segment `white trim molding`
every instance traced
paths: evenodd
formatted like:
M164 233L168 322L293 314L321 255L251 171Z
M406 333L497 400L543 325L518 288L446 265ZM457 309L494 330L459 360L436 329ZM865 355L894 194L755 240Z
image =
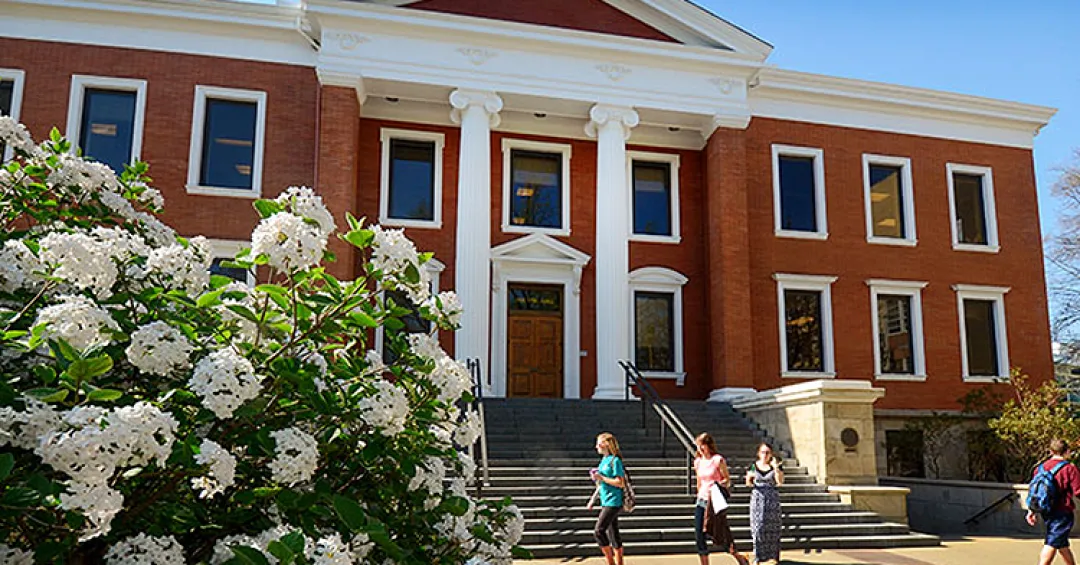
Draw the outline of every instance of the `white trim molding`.
M772 150L773 202L774 206L774 230L777 237L824 240L828 238L824 157L824 149L778 144L772 144ZM803 231L786 229L782 228L782 208L781 195L780 156L808 158L813 158L815 215L816 231Z
M406 227L438 229L442 227L443 165L443 156L445 144L445 137L443 133L389 128L380 128L381 156L379 206L379 221L381 225ZM433 220L400 219L389 216L391 140L421 141L434 143L433 182Z
M189 156L189 163L186 189L189 194L195 194L255 199L260 198L262 193L262 181L266 128L267 93L263 91L248 90L196 85L195 90ZM200 172L204 137L205 113L208 99L215 99L256 103L256 118L251 177L252 183L251 189L240 189L206 186L200 185Z
M952 285L957 297L958 317L960 333L962 376L964 382L977 383L994 383L1006 381L1010 378L1011 369L1009 362L1007 335L1007 320L1005 312L1005 296L1012 288L1006 287L960 284ZM967 346L967 332L964 300L980 300L993 302L994 326L997 351L998 376L973 376L969 374L969 364Z
M835 369L831 286L839 277L833 276L778 273L772 275L777 284L777 299L778 309L777 314L780 345L780 370L782 378L798 378L811 379L832 378L836 376ZM786 309L785 290L799 290L820 292L820 298L822 367L823 371L790 371L788 367L787 354Z
M83 116L86 89L95 89L122 92L135 92L135 102L131 143L131 149L127 164L133 163L140 159L144 130L145 112L147 93L147 80L137 79L82 75L72 75L71 79L65 136L71 142L73 150L79 149L79 141Z
M580 398L581 336L581 276L590 256L546 234L534 233L505 243L492 249L491 367L489 389L484 392L496 397L505 397L507 393L508 353L508 288L510 283L562 285L564 306L563 313L564 337L563 398Z
M953 163L946 163L950 225L952 237L952 245L954 250L996 253L1000 250L992 171L991 167L968 165ZM965 243L960 242L957 226L954 178L955 173L982 177L983 211L987 242L985 245Z
M876 380L887 381L925 381L927 377L924 341L921 290L927 286L928 282L871 279L866 281L870 291L871 316L874 354L874 374ZM911 335L910 339L913 358L913 373L882 373L881 368L881 348L879 326L878 299L880 295L888 295L909 297Z
M569 236L571 228L570 202L571 176L571 144L541 142L503 137L502 144L503 161L502 214L502 232L509 233L531 234L536 233L560 236ZM513 185L511 156L513 150L520 150L561 155L561 227L551 228L514 225L510 223L511 203L511 190Z
M208 243L211 251L212 259L227 259L231 261L235 259L236 254L241 250L251 245L251 242L247 240L238 240L208 239ZM250 287L254 287L256 282L256 278L253 270L248 270L247 275L246 284Z
M21 121L21 112L22 102L25 80L25 71L20 69L0 68L0 81L10 81L13 83L10 113L10 117L19 122ZM2 155L0 155L0 161L5 161L11 159L13 155L13 148L7 147Z
M638 151L627 151L627 177L629 182L630 208L630 241L657 243L672 243L677 244L681 242L679 182L680 160L680 154ZM635 161L658 164L666 164L669 168L669 218L671 229L671 235L638 234L634 232L634 221L635 211L633 166Z
M863 153L862 157L866 218L867 242L878 244L905 246L915 246L917 242L913 184L913 178L910 158L870 154ZM870 168L873 164L900 168L900 197L902 201L902 206L899 211L902 217L898 218L903 226L903 235L899 237L874 236L874 227L872 191L870 176Z
M682 290L689 279L677 271L664 267L643 267L629 273L630 299L630 352L636 365L636 295L638 291L668 294L673 296L672 305L673 351L674 371L642 371L644 377L658 379L675 379L677 386L684 386L686 375L684 368L684 346Z

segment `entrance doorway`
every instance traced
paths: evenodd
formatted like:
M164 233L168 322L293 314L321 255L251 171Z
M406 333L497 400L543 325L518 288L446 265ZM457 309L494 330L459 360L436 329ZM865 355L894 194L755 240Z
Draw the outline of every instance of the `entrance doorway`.
M507 319L508 323L507 340L508 359L507 374L507 395L511 397L528 397L561 398L563 394L563 286L512 284L508 285Z

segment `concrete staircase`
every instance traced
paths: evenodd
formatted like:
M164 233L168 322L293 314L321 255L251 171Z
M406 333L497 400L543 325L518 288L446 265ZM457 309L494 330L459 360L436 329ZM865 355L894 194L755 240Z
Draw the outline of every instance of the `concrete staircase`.
M512 497L526 518L526 532L522 542L537 558L572 558L598 554L591 534L597 513L584 508L593 488L587 472L600 460L593 447L597 433L606 431L616 434L634 484L638 506L633 513L620 516L621 533L629 555L694 553L693 496L687 489L688 467L684 448L669 434L661 444L658 418L651 411L646 416L647 428L642 428L641 402L529 399L489 399L484 401L491 468L491 484L482 491L486 498ZM784 516L783 548L788 549L882 548L939 545L939 538L911 532L906 525L886 522L875 513L857 511L842 503L793 459L785 459L787 478L781 494ZM763 433L728 405L702 402L669 402L691 432L710 431L737 478L745 473ZM728 516L740 550L750 551L749 512L749 488L736 485Z

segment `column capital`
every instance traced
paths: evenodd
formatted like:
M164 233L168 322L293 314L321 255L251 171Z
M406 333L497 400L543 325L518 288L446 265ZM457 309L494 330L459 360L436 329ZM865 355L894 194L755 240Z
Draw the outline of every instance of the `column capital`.
M471 107L480 107L489 117L490 128L497 127L500 122L499 113L503 107L503 102L500 96L495 92L464 89L457 89L450 94L449 100L452 107L451 114L451 120L456 124L460 124L462 113Z
M337 86L351 88L355 89L358 101L361 106L366 102L367 94L362 75L350 72L343 72L320 67L316 69L317 75L320 85L325 86Z
M590 120L585 127L585 133L590 137L597 137L600 129L607 124L612 123L620 125L624 133L624 139L629 139L631 129L640 123L639 115L632 107L601 104L596 104L590 110L589 114Z
M744 130L748 127L752 117L749 111L744 109L728 109L719 111L711 117L705 119L702 128L702 136L707 143L709 139L716 130L722 128Z

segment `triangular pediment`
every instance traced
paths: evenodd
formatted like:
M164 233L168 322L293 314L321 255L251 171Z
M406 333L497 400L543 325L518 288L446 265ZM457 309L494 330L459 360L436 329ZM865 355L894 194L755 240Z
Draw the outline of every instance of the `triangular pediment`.
M585 265L590 259L589 255L548 235L538 233L518 238L493 248L491 255L493 261L527 261L549 263L560 263L581 266Z
M773 49L770 45L748 32L687 0L544 0L540 2L526 2L502 0L359 0L359 1L460 16L512 22L595 33L720 49L753 56L764 60Z

